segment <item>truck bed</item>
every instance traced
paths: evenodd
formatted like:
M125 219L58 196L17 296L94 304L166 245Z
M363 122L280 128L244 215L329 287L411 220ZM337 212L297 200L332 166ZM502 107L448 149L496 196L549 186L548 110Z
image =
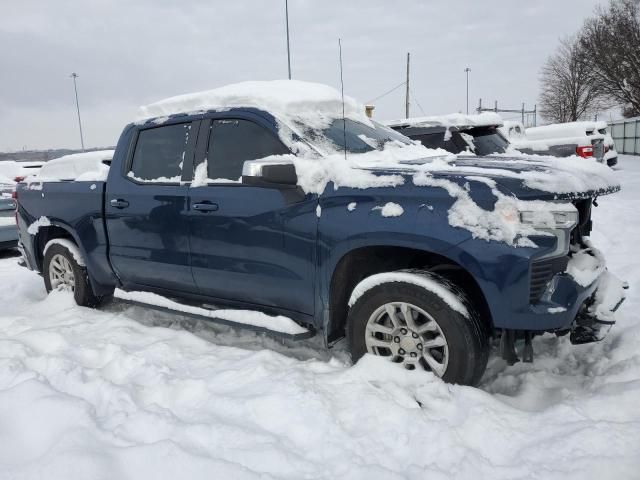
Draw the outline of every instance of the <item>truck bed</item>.
M19 222L28 222L19 226L20 243L31 248L25 248L28 259L29 267L41 272L41 260L35 252L41 252L48 237L40 233L42 226L59 228L67 231L80 247L88 267L92 272L94 279L100 283L113 284L114 277L108 263L108 245L104 220L104 198L106 182L98 181L57 181L38 183L23 183L18 185L17 190L20 211ZM26 227L37 220L41 220L39 227L29 229Z

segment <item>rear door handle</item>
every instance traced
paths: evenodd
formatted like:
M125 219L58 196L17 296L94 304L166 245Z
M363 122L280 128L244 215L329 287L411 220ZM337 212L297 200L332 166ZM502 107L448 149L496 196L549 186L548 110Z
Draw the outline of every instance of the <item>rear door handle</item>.
M110 205L115 208L121 209L125 208L129 206L129 202L123 199L113 199L110 201Z
M193 209L204 213L207 212L217 211L219 207L218 208L218 204L205 201L206 202L197 203L193 204Z

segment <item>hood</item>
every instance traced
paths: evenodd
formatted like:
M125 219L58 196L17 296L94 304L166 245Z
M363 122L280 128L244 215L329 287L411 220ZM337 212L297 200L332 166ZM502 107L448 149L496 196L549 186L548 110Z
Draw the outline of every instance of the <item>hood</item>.
M446 178L460 182L482 178L494 181L505 191L523 200L568 200L595 197L612 193L620 190L620 185L613 170L593 160L577 157L555 158L557 157L496 155L483 157L459 155L454 161L438 162L431 157L420 161L400 162L404 167L390 169L382 167L373 167L372 170L401 173L408 175L413 173L422 172L437 178Z

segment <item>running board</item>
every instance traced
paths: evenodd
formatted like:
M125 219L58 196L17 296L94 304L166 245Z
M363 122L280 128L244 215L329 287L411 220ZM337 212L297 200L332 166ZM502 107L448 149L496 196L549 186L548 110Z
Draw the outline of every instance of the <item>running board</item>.
M224 325L243 328L248 330L265 333L293 340L300 340L313 337L315 332L300 325L290 318L279 315L271 316L259 311L209 308L184 304L154 293L138 291L125 291L117 288L114 293L114 298L129 304L153 309L167 313L175 313L209 321Z

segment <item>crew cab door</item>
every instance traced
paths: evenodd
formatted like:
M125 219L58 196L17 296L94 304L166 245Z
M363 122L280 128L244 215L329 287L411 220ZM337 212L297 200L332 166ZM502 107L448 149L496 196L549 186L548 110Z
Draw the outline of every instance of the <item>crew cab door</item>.
M126 288L146 287L176 291L192 292L196 289L190 265L188 214L188 186L181 180L186 165L190 176L199 122L174 122L170 123L140 127L133 132L128 155L120 171L111 171L107 184L105 201L106 223L110 246L109 257L113 268Z
M193 276L201 293L212 298L249 305L264 306L307 314L313 314L314 298L314 262L317 219L315 214L316 198L299 192L295 196L276 188L252 186L240 183L244 161L290 153L274 132L275 126L257 114L243 112L233 115L220 113L203 122L199 136L196 159L196 180L189 190L189 221Z

